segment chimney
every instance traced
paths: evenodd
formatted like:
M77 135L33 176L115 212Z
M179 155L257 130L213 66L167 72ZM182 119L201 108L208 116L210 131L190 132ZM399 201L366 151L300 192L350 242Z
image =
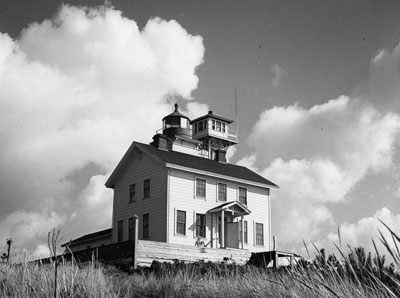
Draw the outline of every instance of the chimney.
M159 149L168 150L168 141L167 136L161 134L157 134L153 136L153 142L152 142L149 144Z
M227 162L226 159L226 151L220 150L216 150L215 153L215 160L222 163L226 163Z

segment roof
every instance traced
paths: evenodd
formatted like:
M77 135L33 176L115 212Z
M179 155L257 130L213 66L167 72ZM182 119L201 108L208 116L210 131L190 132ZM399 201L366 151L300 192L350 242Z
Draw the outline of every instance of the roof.
M111 237L112 231L112 229L110 228L108 229L107 229L92 233L82 236L76 239L70 241L61 245L63 247L69 245L75 245L89 240L93 240L93 238L100 238L107 237L107 236Z
M189 118L178 111L178 104L175 104L175 108L174 112L166 116L161 120L163 120L167 118L174 117L180 117L188 119L190 122L190 118Z
M230 201L217 206L207 211L209 213L213 213L220 212L223 210L238 211L236 212L245 215L250 214L251 212L246 206L241 203L237 201ZM232 208L234 209L229 209Z
M209 111L208 114L205 115L197 118L191 121L190 123L192 124L199 121L200 120L208 118L211 118L223 121L228 123L228 124L233 122L234 121L229 119L213 114L213 112L211 111Z
M276 184L268 180L256 173L245 167L227 163L223 163L208 159L179 152L173 151L162 150L146 144L135 142L133 142L131 146L105 184L106 187L113 188L116 180L126 161L130 159L130 155L134 148L136 148L148 154L157 160L165 164L165 166L172 167L171 165L174 165L199 171L208 172L205 174L215 174L230 177L249 182L260 184L265 187L279 188Z

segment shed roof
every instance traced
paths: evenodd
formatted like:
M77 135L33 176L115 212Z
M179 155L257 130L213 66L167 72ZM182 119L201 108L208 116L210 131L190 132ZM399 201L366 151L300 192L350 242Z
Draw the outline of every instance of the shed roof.
M85 235L78 238L65 243L61 245L63 247L69 245L75 245L81 243L83 243L87 241L105 237L111 237L112 231L112 229L110 228L108 229L107 229Z

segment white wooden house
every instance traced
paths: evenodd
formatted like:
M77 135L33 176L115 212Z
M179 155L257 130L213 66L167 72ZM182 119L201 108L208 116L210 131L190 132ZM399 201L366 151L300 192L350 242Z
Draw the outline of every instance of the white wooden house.
M245 167L227 163L225 156L229 146L237 144L237 134L228 127L234 121L215 115L211 112L192 121L178 111L176 104L175 111L163 119L163 129L153 137L153 142L149 145L134 141L106 183L106 187L114 189L112 232L112 243L134 239L134 215L139 216L139 239L185 245L203 244L212 248L230 248L245 249L254 252L271 250L271 217L270 188L278 188L275 184Z

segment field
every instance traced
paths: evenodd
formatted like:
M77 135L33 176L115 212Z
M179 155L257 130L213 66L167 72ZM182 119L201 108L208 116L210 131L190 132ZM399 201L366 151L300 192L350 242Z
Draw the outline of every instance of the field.
M316 267L304 268L300 266L295 268L287 269L273 270L251 267L239 267L232 265L199 264L195 265L159 265L147 270L141 270L129 274L111 267L99 267L91 263L79 266L70 264L62 264L58 266L57 289L55 294L54 271L54 264L43 265L28 263L17 265L0 264L0 297L7 297L361 297L398 297L400 287L396 281L390 287L371 275L366 275L362 278L347 273L343 275L329 266L323 269Z
M312 263L303 262L291 268L272 269L249 266L237 266L233 264L220 264L208 263L186 264L181 263L169 264L154 263L151 268L134 270L121 270L92 262L83 264L65 263L61 258L59 263L42 264L29 262L23 262L14 265L0 264L0 297L166 297L297 297L358 297L362 298L375 297L400 297L400 252L398 246L400 239L396 234L392 233L394 248L391 248L385 238L380 239L387 249L387 253L394 262L386 266L384 257L377 252L373 255L365 252L361 246L345 254L339 250L341 261L333 255L326 256L322 249Z

